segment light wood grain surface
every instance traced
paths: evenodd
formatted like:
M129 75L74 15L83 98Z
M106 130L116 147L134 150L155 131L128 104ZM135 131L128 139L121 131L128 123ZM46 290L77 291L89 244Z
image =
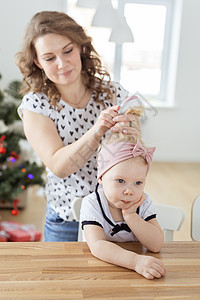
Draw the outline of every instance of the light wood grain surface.
M46 299L44 300L56 299L60 300L65 299L118 299L122 300L129 299L157 299L161 300L172 299L200 299L200 242L167 242L159 254L153 254L147 251L146 255L153 255L163 261L167 269L166 277L159 279L148 280L133 271L109 264L93 257L85 243L58 243L28 242L26 243L0 243L0 299L19 300ZM130 250L139 253L145 253L145 249L137 243L126 243L121 245Z

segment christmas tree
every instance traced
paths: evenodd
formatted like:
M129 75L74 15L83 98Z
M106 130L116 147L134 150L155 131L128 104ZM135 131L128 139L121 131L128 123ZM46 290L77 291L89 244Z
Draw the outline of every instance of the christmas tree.
M40 162L38 163L39 160L34 158L34 154L30 158L23 153L23 141L27 142L22 129L22 123L19 119L17 112L17 108L22 97L19 93L21 82L17 81L12 81L6 90L0 89L0 202L11 202L13 206L12 214L18 214L17 205L20 201L19 195L25 191L29 186L37 184L43 186L44 186L44 182L43 178L44 168ZM25 161L26 156L29 158Z

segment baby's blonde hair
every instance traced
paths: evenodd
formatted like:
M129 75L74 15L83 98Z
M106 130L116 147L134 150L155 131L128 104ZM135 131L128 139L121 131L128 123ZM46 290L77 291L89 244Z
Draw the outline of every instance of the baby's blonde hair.
M142 137L140 137L133 135L128 135L121 133L123 132L119 132L117 133L112 133L106 136L105 137L102 141L102 146L108 144L120 142L127 142L131 143L136 144L138 139L144 147L144 143L141 138Z

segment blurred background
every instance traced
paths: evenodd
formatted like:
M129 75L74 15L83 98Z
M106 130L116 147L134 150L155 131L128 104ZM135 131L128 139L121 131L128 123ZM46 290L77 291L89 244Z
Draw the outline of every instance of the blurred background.
M66 12L82 25L93 38L93 42L113 80L119 81L131 94L137 91L143 94L148 101L146 116L142 122L142 126L144 139L148 145L156 145L156 151L154 161L148 177L147 189L154 201L182 207L187 215L180 231L174 234L176 240L190 240L191 209L193 201L200 192L200 126L199 122L200 100L199 89L200 67L200 36L198 32L200 25L199 13L200 9L200 0L100 0L36 0L31 2L24 0L0 0L0 73L2 77L0 81L0 90L5 90L13 80L22 80L21 75L14 61L14 54L20 50L25 27L35 12L46 10L53 10ZM17 216L13 216L10 212L2 207L0 213L2 219L15 220L24 223L34 223L39 230L43 230L45 208L46 204L44 194L40 188L40 183L38 186L32 185L29 194L29 199ZM28 160L36 161L40 165L25 142L22 150L29 153ZM0 132L1 138L3 133L3 123L0 123ZM6 164L0 164L6 168Z

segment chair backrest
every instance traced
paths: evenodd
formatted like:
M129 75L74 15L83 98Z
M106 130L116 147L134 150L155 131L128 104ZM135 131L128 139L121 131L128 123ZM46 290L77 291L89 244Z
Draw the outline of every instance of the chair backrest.
M74 217L74 219L79 220L80 218L80 212L82 200L82 197L75 197L72 202L71 206L73 215Z
M179 207L162 204L155 203L158 212L157 217L158 221L160 225L163 230L165 238L165 241L172 241L173 239L173 232L179 230L182 224L185 217L185 214L182 208ZM73 215L76 220L79 221L80 217L80 210L82 201L82 197L75 197L75 198L72 202L71 206ZM80 225L79 223L78 241L82 241L82 230ZM199 206L200 204L200 196L199 198Z
M75 220L79 221L80 219L80 212L82 200L82 197L75 197L72 202L71 206L73 215ZM83 240L82 237L82 231L80 222L79 222L78 239L79 243L80 242Z
M173 235L174 231L178 231L180 228L182 224L185 217L185 214L182 208L174 206L167 205L165 204L155 203L158 212L157 215L157 219L164 233L165 241L173 241Z
M198 195L194 201L193 203L191 217L191 236L193 240L199 241L200 239L200 195Z

